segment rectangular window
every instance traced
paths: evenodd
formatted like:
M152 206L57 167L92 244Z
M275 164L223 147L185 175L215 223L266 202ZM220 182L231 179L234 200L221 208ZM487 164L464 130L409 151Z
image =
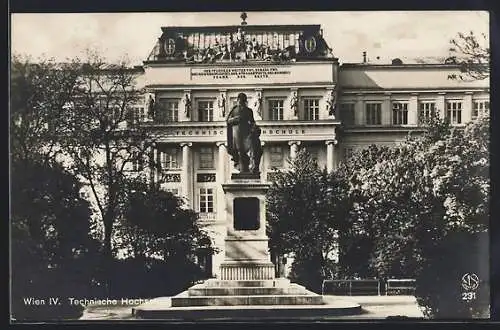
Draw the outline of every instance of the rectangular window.
M204 122L208 122L213 121L214 111L214 102L212 101L199 101L198 104L198 109L199 121Z
M212 169L215 167L214 164L214 149L211 147L201 147L199 150L199 168L202 169Z
M178 106L179 108L179 102L176 100L171 100L166 103L166 117L167 121L172 122L178 122L179 120L179 111Z
M160 152L160 160L162 169L177 169L180 167L179 164L179 150L176 148L170 148Z
M472 115L472 119L474 120L482 116L488 116L489 112L489 101L483 100L476 100L478 101L474 101L473 106Z
M159 106L155 115L158 122L163 123L174 122L178 122L179 112L179 100L175 99L167 99L163 98L159 100Z
M381 125L381 103L367 103L366 106L366 116L365 121L366 119L366 125Z
M428 123L430 119L436 115L436 107L435 102L429 101L421 101L419 105L419 119L418 117L419 124L423 124Z
M200 188L199 193L199 212L202 213L214 213L214 195L213 188Z
M280 146L270 146L269 150L270 152L270 167L282 168L283 167L284 161L283 148Z
M400 102L393 102L392 105L392 124L395 125L407 125L408 123L408 103Z
M460 101L447 101L446 106L446 119L452 124L461 124L462 122L462 102Z
M269 100L269 102L270 120L277 121L283 120L283 108L284 100Z
M304 102L304 108L306 120L311 121L318 120L319 118L319 99L305 99Z
M355 104L353 103L341 103L340 106L341 118L344 124L348 126L351 126L355 124Z

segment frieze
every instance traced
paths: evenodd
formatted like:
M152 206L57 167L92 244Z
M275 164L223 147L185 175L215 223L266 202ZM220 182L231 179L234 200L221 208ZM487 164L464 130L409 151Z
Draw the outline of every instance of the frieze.
M225 129L223 130L210 129L204 130L194 130L191 129L187 130L175 130L163 132L167 135L174 136L225 136ZM263 128L261 132L262 135L304 135L311 130L301 129L295 129L271 128L267 129Z
M163 180L166 182L181 182L181 178L180 174L176 174L166 173L168 174L163 174Z
M216 182L216 174L214 173L201 173L197 174L197 182Z
M264 122L260 122L262 141L285 141L294 138L299 137L304 140L314 140L326 138L335 135L336 126L340 123L333 120L333 122L313 123L290 123L279 125ZM180 126L170 126L154 125L150 127L153 129L153 135L158 139L171 139L178 142L189 141L195 142L210 141L221 141L226 139L226 127L222 126L201 126L188 125L180 123Z

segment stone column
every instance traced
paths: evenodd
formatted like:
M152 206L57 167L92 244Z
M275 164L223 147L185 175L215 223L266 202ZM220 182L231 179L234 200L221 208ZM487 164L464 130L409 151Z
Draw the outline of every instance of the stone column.
M266 154L264 147L266 142L261 140L260 142L262 147L262 154L261 158L259 171L261 172L261 179L263 179L263 181L267 181L267 175L265 154Z
M446 115L446 104L445 97L446 93L442 92L441 91L438 95L436 102L436 111L440 119L444 119Z
M227 154L226 150L226 146L225 142L216 142L216 146L218 147L218 157L217 172L218 180L221 184L225 182L225 176L226 158L226 154Z
M392 110L391 93L388 92L384 94L384 99L381 105L381 124L384 126L391 126L392 124Z
M301 141L289 141L288 144L290 147L290 158L291 160L295 159L297 154L298 148L301 144Z
M465 94L462 110L461 118L461 122L462 124L470 122L472 118L472 111L473 105L472 92L466 92Z
M408 125L414 126L418 125L418 111L419 113L418 104L418 93L412 93L409 100L408 109Z
M226 223L225 204L225 199L224 192L222 188L222 184L226 183L226 166L227 160L226 155L227 155L225 142L217 142L216 144L218 148L218 158L217 171L216 176L218 185L217 186L217 201L216 199L217 207L216 213L217 215L217 222Z
M364 125L366 124L365 113L365 105L363 101L363 94L359 93L360 94L356 94L355 114L355 124L358 125Z
M191 185L192 178L191 167L192 161L190 155L191 155L191 151L190 147L192 147L192 143L190 142L188 143L181 143L180 145L182 148L182 172L181 176L182 188L182 194L187 200L187 205L192 208L193 204L192 183Z
M332 172L334 168L335 162L335 152L334 147L337 143L337 139L334 139L325 141L327 148L327 154L326 167L328 172Z

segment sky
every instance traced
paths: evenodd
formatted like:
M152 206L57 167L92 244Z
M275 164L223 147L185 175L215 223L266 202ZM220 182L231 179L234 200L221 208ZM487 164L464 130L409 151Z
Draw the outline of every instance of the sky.
M247 12L247 23L256 25L271 24L318 24L322 26L325 39L341 63L354 63L362 61L362 52L366 50L369 61L390 63L390 60L397 57L410 62L415 58L430 57L446 57L450 46L449 41L460 32L489 33L489 14L485 11L409 11L405 12L389 11L358 11L354 12ZM11 15L11 53L29 55L35 58L42 56L62 61L75 57L83 57L86 49L95 49L111 62L127 58L131 64L138 65L147 58L161 34L161 26L190 26L237 25L241 23L240 12L192 12L188 13L60 13L56 14L38 13L16 13Z

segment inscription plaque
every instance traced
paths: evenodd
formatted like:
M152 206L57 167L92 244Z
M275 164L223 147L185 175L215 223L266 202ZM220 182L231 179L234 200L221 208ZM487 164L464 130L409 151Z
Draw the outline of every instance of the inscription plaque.
M234 218L234 230L258 230L260 226L260 206L259 199L255 197L241 197L239 198L235 198L233 202Z

